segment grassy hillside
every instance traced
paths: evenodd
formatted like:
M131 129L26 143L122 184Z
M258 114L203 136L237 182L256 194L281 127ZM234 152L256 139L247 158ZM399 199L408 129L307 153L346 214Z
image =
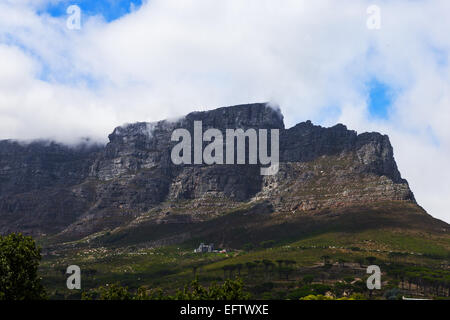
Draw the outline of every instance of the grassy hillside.
M254 298L298 298L308 293L331 292L337 295L359 292L368 295L364 280L367 276L365 267L369 264L379 264L383 273L383 288L373 294L378 297L400 294L396 290L407 296L435 297L448 295L450 250L450 235L448 225L431 217L415 204L408 202L382 202L366 206L303 214L275 213L260 213L249 210L236 210L220 217L205 222L189 224L153 224L147 223L117 229L75 242L50 247L41 267L41 273L52 297L80 297L80 292L75 293L65 289L65 269L72 264L80 265L82 272L82 286L84 291L103 285L118 282L133 289L143 286L150 288L160 288L172 293L196 277L205 284L239 276L244 282ZM200 254L192 252L200 242L211 243L228 252Z

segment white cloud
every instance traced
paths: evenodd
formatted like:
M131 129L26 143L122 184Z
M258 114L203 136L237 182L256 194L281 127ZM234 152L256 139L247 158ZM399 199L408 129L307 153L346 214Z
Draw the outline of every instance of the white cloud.
M448 36L450 4L447 0L424 1L374 1L381 9L381 30L368 30L366 26L366 9L373 1L290 0L286 1L237 0L221 1L199 0L151 0L130 14L108 24L99 17L83 17L83 27L81 31L67 30L64 19L35 14L49 0L31 1L23 0L0 2L0 138L50 138L71 143L86 135L104 141L115 126L136 121L150 121L182 115L191 111L241 103L272 100L280 104L288 126L307 119L329 125L339 121L359 131L380 131L390 135L401 172L408 179L419 202L434 216L450 221L450 214L447 210L450 175L445 169L450 153L450 69L449 64L450 40ZM376 78L396 89L397 97L389 120L372 120L367 115L365 81Z

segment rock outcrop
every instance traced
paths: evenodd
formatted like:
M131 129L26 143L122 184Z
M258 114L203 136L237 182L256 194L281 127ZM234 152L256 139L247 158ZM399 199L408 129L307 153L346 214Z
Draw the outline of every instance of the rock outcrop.
M224 214L233 208L254 203L264 203L265 210L299 213L374 201L415 201L406 180L402 179L395 162L392 147L387 136L376 133L358 134L341 124L328 128L313 125L309 120L285 130L281 111L264 103L221 108L205 112L193 112L179 120L129 124L116 128L109 136L109 143L105 146L89 146L67 147L56 143L38 142L23 144L12 141L0 141L0 233L20 231L36 235L57 234L73 237L81 237L98 231L145 220L160 223L181 222L192 223ZM216 128L223 131L228 128L280 129L280 168L275 176L261 176L259 164L228 165L174 165L171 160L171 150L176 143L170 140L174 129L183 128L193 133L195 121L202 121L203 129Z

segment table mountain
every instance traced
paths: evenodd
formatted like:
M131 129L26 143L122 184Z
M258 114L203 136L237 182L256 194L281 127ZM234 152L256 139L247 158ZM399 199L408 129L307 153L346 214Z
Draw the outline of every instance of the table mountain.
M115 128L105 146L88 144L69 146L47 141L24 143L10 140L0 141L0 234L18 231L39 236L52 235L66 239L76 239L106 230L122 230L144 225L158 226L170 224L184 226L218 219L233 210L254 214L314 215L327 211L340 212L344 209L384 202L395 203L419 208L406 180L402 178L395 162L392 148L388 136L377 133L358 133L341 124L329 128L313 125L309 120L285 129L281 111L265 102L221 108L203 112L194 112L176 120L165 120L153 123L139 122ZM270 176L260 175L260 164L225 165L174 165L171 160L171 151L176 142L170 141L173 129L184 128L193 134L194 121L202 121L203 129L216 128L224 131L229 128L279 129L280 163L278 174ZM160 227L161 233L153 238L167 239L190 236L179 232L167 236ZM428 216L424 210L418 210L422 216Z

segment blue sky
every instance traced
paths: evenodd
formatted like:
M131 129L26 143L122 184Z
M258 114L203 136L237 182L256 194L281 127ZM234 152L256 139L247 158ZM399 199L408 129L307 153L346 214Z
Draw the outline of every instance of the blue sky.
M372 79L367 85L368 89L368 99L367 103L370 116L375 119L388 119L389 115L389 110L395 98L393 90L390 86L376 79Z
M97 1L89 0L63 0L55 4L49 4L43 11L55 17L60 17L66 15L66 10L69 5L77 5L82 9L82 14L91 16L96 15L100 15L104 17L107 22L112 21L119 18L128 13L133 9L137 9L142 5L142 0L101 0Z

